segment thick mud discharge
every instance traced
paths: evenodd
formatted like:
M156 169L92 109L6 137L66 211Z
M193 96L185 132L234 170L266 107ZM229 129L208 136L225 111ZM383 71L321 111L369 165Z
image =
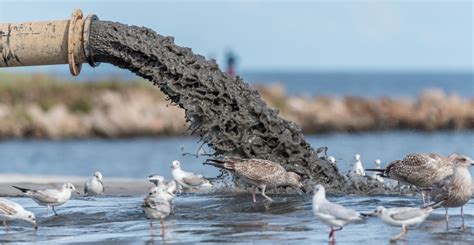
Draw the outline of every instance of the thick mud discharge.
M101 62L106 62L131 71L139 76L151 81L165 93L172 102L185 110L186 119L190 122L190 129L192 134L199 137L215 150L215 155L236 156L247 158L260 158L272 160L283 165L287 170L297 172L303 176L306 184L313 183L323 183L331 189L342 191L347 188L351 189L350 185L346 185L344 177L339 174L336 166L317 158L315 152L305 140L300 128L293 123L285 120L278 116L278 112L268 107L257 92L239 77L230 77L222 72L214 60L207 60L202 56L193 53L191 49L174 45L174 38L162 36L150 29L105 21L94 21L91 26L90 47L94 60Z

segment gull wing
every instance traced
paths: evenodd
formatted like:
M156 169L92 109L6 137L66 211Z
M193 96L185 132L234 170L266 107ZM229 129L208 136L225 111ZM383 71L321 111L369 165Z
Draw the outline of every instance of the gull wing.
M0 214L7 215L13 215L17 214L18 211L15 208L16 205L17 207L17 204L7 200L7 199L0 198Z
M202 184L207 183L207 179L206 179L200 175L197 175L191 174L183 178L183 182L188 185L193 186L197 186Z
M286 170L279 164L268 160L258 159L247 159L235 163L235 171L237 174L250 180L258 181L267 180L274 178L278 176L286 173Z
M84 193L87 194L88 194L89 182L91 181L87 181L84 186Z
M161 198L158 198L146 197L142 206L143 207L151 208L152 209L165 213L169 213L171 210L169 202Z
M390 215L390 217L394 220L401 221L408 220L412 219L417 218L426 214L427 210L416 208L404 207L406 208L397 208L395 209L393 214Z
M59 190L53 189L48 189L44 190L39 190L31 194L31 197L41 202L46 203L55 203L59 201L61 196L61 192Z
M105 188L103 183L102 180L98 180L98 181L100 184L102 188L102 192L105 193Z
M356 211L342 206L338 204L327 201L321 204L318 211L320 213L327 214L332 216L335 218L343 220L354 220L361 219L361 214Z
M439 202L448 198L448 195L454 191L457 191L454 189L453 191L453 185L449 184L453 181L455 175L450 175L441 181L434 184L430 193L431 199L435 202Z

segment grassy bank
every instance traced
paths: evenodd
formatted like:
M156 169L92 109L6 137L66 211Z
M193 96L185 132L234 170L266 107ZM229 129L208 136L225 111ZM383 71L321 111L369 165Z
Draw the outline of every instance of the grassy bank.
M72 82L41 74L27 75L0 73L0 138L67 138L175 135L185 134L187 128L183 110L169 105L164 95L147 81L118 81L113 79L100 81ZM474 98L464 99L456 95L447 95L441 90L431 90L423 92L419 97L399 99L385 98L373 100L364 98L350 97L345 98L288 96L283 87L276 85L257 88L270 106L279 110L283 117L300 125L305 133L318 133L338 131L358 132L376 130L410 129L431 131L445 129L474 129Z

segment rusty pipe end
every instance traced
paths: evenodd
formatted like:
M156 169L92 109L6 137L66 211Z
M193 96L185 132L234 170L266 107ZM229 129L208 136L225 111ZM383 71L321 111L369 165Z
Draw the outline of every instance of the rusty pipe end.
M82 10L78 9L73 12L69 25L68 40L68 60L70 71L73 76L79 75L82 66L81 62L77 63L77 57L84 57L91 67L97 67L100 63L95 62L90 51L89 40L90 26L93 20L98 20L98 17L96 15L90 14L84 20Z
M98 20L97 16L93 15L89 15L84 19L81 9L74 11L70 20L62 20L31 22L9 23L0 23L0 67L30 66L41 65L69 64L70 71L72 75L77 76L80 72L83 63L89 63L92 67L96 67L99 63L95 62L92 57L89 36L91 24L94 20Z
M90 28L92 21L99 20L98 16L94 14L89 14L86 18L84 24L83 32L83 36L84 44L83 42L84 47L84 51L88 64L92 67L96 67L100 65L100 62L97 62L93 60L93 56L90 48L90 44L89 40L90 36Z

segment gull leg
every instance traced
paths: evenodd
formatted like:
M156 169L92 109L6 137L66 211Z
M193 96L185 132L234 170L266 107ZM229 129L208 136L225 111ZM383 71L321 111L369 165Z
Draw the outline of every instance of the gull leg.
M153 239L154 233L154 229L152 220L150 220L150 233L151 239Z
M421 193L423 204L423 206L426 206L425 193L422 189Z
M57 215L58 217L57 211L56 213L55 208L56 207L52 206L52 209L56 217Z
M255 191L256 187L254 186L253 185L252 190L253 201L255 204L256 200L256 195L255 193L256 189Z
M334 229L332 225L331 226L331 230L329 234L328 238L330 238L330 242L332 243L335 242L334 231Z
M403 225L400 233L392 238L391 237L390 242L395 242L399 240L402 236L406 234L406 227L407 226Z
M48 210L49 206L46 206L46 211L45 216L48 216Z
M161 234L163 241L165 237L165 231L164 222L162 218L160 220Z
M463 230L467 228L467 227L464 222L464 219L463 206L461 206L461 212L462 224L460 228Z
M271 202L273 202L273 200L265 194L265 192L266 186L263 186L262 191L262 196L266 197L265 198Z
M448 209L449 208L445 207L445 213L446 227L447 231L449 228L449 222Z
M10 229L8 225L7 226L7 222L5 219L3 222L4 228L5 226L6 231L9 231Z

